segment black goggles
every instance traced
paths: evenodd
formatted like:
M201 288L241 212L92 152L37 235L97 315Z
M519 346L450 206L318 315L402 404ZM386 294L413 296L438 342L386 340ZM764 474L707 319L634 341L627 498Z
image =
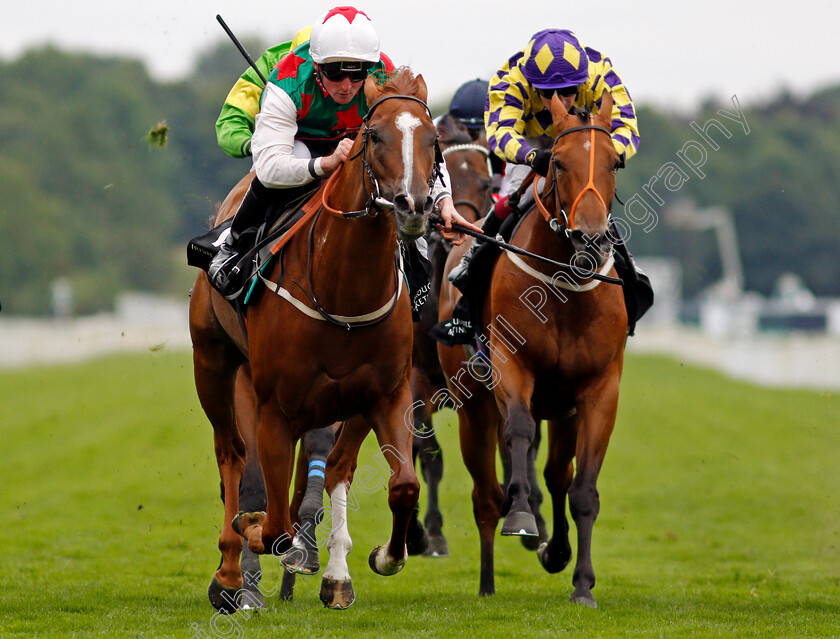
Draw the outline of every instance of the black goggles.
M560 97L570 97L576 95L578 87L574 86L566 87L554 89L555 88L537 89L537 91L541 97L545 98L550 100L555 93Z
M354 82L364 81L374 64L366 62L343 61L319 64L322 75L327 79L334 82L339 82L347 78Z

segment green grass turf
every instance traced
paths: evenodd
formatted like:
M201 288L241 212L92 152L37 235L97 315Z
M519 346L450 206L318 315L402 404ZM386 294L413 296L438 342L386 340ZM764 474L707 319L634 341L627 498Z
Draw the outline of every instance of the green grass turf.
M390 522L386 492L356 493L361 508L347 517L355 547L348 559L358 600L343 613L324 609L318 599L319 577L299 578L293 603L270 599L267 613L216 617L204 593L220 556L216 547L222 515L211 430L195 398L189 352L161 352L103 359L83 364L0 373L2 472L0 547L3 551L0 637L330 637L545 637L561 635L596 637L840 637L840 394L762 389L666 359L630 356L626 365L618 421L600 478L601 509L593 540L597 611L570 604L571 569L549 576L515 538L496 538L496 597L478 598L478 543L470 503L471 482L460 459L455 426L441 429L445 468L441 500L452 557L442 559L411 558L402 573L388 579L371 573L366 561L371 548L386 541ZM279 588L281 571L276 558L263 558L264 589ZM374 466L375 443L369 440L358 463Z

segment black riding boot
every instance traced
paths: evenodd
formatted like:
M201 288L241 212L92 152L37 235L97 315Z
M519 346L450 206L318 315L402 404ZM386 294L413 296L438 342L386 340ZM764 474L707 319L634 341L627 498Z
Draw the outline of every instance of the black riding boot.
M473 242L458 264L449 273L448 280L463 293L466 293L469 280L469 266L476 251L483 242L481 238L475 238ZM481 227L485 235L489 237L495 237L501 226L502 222L496 214L494 208L491 208Z
M231 223L230 230L219 248L219 252L213 257L208 268L208 275L212 286L227 298L235 297L242 282L238 282L236 277L230 277L239 261L240 238L248 231L258 226L264 221L268 199L269 191L255 176L244 198Z
M628 318L628 335L634 335L636 323L653 304L654 294L648 277L636 264L627 247L626 243L620 234L618 225L611 221L610 228L615 256L615 266L617 273L623 282L623 291Z

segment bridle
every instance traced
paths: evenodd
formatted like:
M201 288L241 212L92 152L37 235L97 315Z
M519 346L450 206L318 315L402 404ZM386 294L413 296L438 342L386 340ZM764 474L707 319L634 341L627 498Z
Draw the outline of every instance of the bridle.
M363 189L366 196L366 201L363 209L352 211L341 211L330 206L327 202L328 193L331 193L334 181L346 163L333 173L322 193L322 205L324 209L333 214L348 219L370 216L375 217L381 209L394 209L394 203L382 196L378 180L371 166L368 155L368 143L372 132L368 122L378 106L387 100L400 99L415 101L423 105L430 118L432 117L428 105L422 100L414 96L399 94L392 94L380 98L372 105L363 119L362 144L360 149L346 160L348 162L360 156L364 172L373 187L372 191L368 191L367 182L363 179ZM434 169L428 181L428 189L431 194L434 183L441 174L440 166L443 161L443 155L436 139L435 144L435 162Z
M569 214L567 214L562 204L557 186L556 165L553 155L551 161L551 174L552 182L549 192L553 190L557 209L563 219L562 223L548 211L543 203L535 183L533 191L536 205L554 232L558 234L563 233L568 239L574 227L574 217L577 206L584 194L590 191L594 192L606 210L609 219L609 208L594 183L595 141L595 132L602 132L611 137L611 132L605 128L591 123L594 116L590 115L590 124L572 127L559 133L552 143L552 149L561 137L582 130L590 130L589 164L588 179L586 186L578 193L571 206Z

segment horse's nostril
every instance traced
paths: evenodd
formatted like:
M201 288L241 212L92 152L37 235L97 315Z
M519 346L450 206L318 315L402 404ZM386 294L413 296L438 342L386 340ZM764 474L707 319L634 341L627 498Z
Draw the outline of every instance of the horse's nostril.
M404 194L399 194L394 199L394 206L396 211L401 214L405 215L409 215L412 211L412 201L409 196Z
M433 198L431 196L427 196L422 203L422 215L428 215L432 213L434 202Z

